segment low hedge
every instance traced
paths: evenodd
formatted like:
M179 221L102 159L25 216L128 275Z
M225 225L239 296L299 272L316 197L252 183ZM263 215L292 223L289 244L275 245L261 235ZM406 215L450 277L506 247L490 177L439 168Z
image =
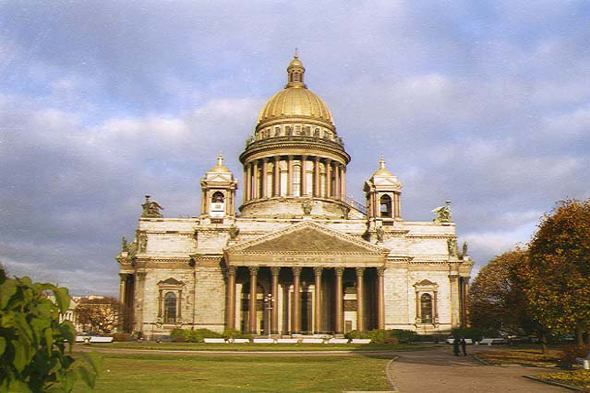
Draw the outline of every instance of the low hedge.
M215 332L208 329L197 329L193 330L187 329L180 329L176 328L178 329L173 329L170 335L175 342L194 342L199 343L204 341L204 338L224 338L220 333Z
M241 332L235 329L225 329L222 334L222 337L226 339L235 339L233 338L242 339L252 339L252 335L244 333Z
M382 330L377 329L365 332L361 332L356 329L345 334L345 337L349 339L371 339L373 343L381 344L386 343L391 344L408 343L418 341L418 336L415 332L408 330L393 329L389 330Z

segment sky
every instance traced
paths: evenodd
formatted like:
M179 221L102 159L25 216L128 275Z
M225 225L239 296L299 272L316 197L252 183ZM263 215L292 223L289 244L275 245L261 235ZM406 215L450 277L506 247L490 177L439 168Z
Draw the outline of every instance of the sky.
M296 47L306 68L306 84L330 106L339 133L352 160L347 169L347 193L363 201L362 185L378 167L379 154L383 154L389 168L403 184L402 217L408 221L431 221L432 209L450 200L460 242L467 241L476 271L496 255L529 241L542 215L551 210L559 199L590 197L590 1L550 1L297 1L52 1L6 0L0 1L0 261L11 274L66 285L74 295L117 295L119 278L115 256L119 252L121 235L133 239L145 193L164 207L165 217L194 216L200 214L200 180L215 163L219 150L240 182L242 170L238 157L265 101L286 84L286 68Z

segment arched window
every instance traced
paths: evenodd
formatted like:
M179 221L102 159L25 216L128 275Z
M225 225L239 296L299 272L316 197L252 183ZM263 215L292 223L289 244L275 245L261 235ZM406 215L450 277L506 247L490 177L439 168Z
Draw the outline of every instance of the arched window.
M300 196L301 188L301 166L299 165L294 165L293 168L293 176L292 174L293 182L293 195L296 196Z
M177 298L175 292L167 292L164 298L164 323L176 323L177 308L176 310L177 304Z
M219 192L215 192L212 196L212 202L215 203L223 203L224 201L224 197L223 193L218 191Z
M421 313L420 314L422 323L432 323L433 317L432 319L433 314L432 309L432 296L427 293L423 293L420 298L420 309Z
M392 201L390 196L388 195L383 195L380 199L380 209L381 217L392 217Z

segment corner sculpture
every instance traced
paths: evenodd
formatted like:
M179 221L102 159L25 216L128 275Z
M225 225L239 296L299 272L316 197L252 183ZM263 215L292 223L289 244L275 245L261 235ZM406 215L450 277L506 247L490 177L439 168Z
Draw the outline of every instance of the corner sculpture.
M444 223L448 223L453 222L450 206L451 201L446 201L445 206L441 206L434 209L431 212L436 214L436 216L433 220L433 222Z
M310 200L309 199L305 199L301 204L303 211L304 215L310 215L312 210L312 204Z
M145 202L141 205L143 209L141 216L143 218L163 218L163 216L160 212L160 210L163 210L163 207L158 204L158 203L154 201L150 201L150 195L145 195Z
M235 240L239 233L239 229L237 226L233 225L231 225L228 230L229 236L231 240Z

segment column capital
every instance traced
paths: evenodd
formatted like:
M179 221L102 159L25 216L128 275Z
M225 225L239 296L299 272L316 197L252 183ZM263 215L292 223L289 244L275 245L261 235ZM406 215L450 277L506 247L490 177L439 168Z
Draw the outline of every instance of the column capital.
M237 267L235 266L228 266L226 269L226 273L228 276L231 275L235 275L237 270Z
M119 275L121 279L121 280L125 280L129 274L127 273L119 273Z
M315 162L319 162L320 161L320 157L318 156L316 156L313 158Z
M302 267L294 266L293 268L292 266L292 271L294 276L299 276L301 273Z
M383 277L386 269L386 267L381 266L383 267L378 267L377 270L377 274L379 277Z
M342 276L344 272L345 268L343 267L335 267L334 270L336 275L338 276Z
M324 267L314 267L313 269L316 276L321 276L323 272Z
M262 160L264 163L268 162L268 157L263 157Z
M281 268L282 267L271 267L271 270L272 276L278 276L280 272Z
M357 267L355 268L357 276L361 276L362 277L364 273L365 268L363 267Z
M258 272L259 268L258 266L251 266L249 267L250 275L252 276L256 276Z

